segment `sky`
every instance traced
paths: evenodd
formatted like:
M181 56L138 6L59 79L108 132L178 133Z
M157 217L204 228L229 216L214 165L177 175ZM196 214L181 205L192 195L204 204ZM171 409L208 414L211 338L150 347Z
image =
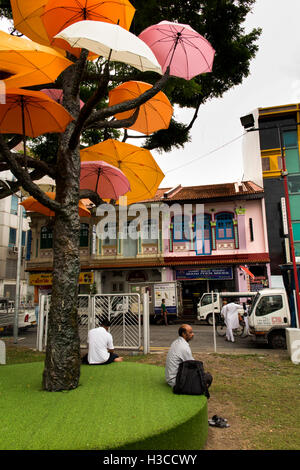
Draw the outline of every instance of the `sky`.
M200 108L197 120L193 127L191 134L192 141L182 149L160 154L154 150L152 153L165 175L165 177L160 186L165 188L179 185L186 186L224 183L238 181L244 178L244 172L242 158L242 136L245 132L240 122L240 117L249 114L256 108L296 103L300 102L300 34L299 30L300 0L257 0L252 12L248 15L244 25L246 33L255 27L262 27L262 33L258 41L259 51L251 63L249 76L240 85L233 88L224 94L222 98L212 99ZM179 121L189 123L194 111L176 108L173 115ZM6 23L0 23L0 29L7 30ZM136 139L131 139L126 142L137 145Z

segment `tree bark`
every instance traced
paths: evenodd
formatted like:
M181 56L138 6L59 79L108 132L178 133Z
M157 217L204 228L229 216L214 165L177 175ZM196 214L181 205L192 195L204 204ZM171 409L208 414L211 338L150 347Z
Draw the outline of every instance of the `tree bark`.
M48 332L45 365L43 376L43 389L50 391L70 390L78 386L80 375L80 341L79 337L77 305L78 297L78 281L80 270L80 253L79 246L80 220L78 212L80 171L80 160L79 145L71 151L69 147L70 138L74 130L75 123L79 113L79 96L74 96L72 86L76 78L76 67L70 67L64 72L63 79L64 101L63 105L72 114L75 119L60 137L57 165L56 182L56 199L62 209L54 217L53 242L53 275L51 301L48 323Z

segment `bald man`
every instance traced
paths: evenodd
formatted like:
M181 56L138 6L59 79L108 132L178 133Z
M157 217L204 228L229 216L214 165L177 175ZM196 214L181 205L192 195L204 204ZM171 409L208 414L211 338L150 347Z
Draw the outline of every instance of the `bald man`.
M194 335L191 325L184 324L179 327L178 333L179 337L173 341L167 355L165 373L166 382L173 388L176 382L176 376L178 371L179 365L182 361L194 360L189 343L193 339ZM210 373L205 373L205 378L208 388L212 381L212 377Z
M194 360L189 343L193 339L194 335L191 325L184 324L179 327L178 333L179 337L173 341L167 355L165 373L165 377L167 382L171 387L175 386L177 372L180 363L187 360Z

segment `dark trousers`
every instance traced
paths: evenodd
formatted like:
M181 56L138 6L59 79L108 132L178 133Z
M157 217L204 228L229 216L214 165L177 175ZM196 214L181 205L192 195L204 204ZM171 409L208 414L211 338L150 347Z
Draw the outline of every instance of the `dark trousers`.
M82 364L95 365L103 365L113 363L115 359L119 357L118 355L114 353L110 353L110 355L107 361L103 363L89 364L88 359L88 354L84 355L81 360Z

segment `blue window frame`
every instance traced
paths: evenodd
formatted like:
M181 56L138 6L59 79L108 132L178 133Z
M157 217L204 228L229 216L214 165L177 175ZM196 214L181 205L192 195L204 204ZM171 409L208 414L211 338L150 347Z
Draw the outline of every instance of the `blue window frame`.
M172 232L173 236L173 242L186 242L191 240L190 227L190 221L189 217L180 215L175 215L172 220L173 224L173 228Z
M217 215L216 216L216 240L233 239L234 237L233 218L233 214L231 213L221 213Z
M208 214L204 214L204 216L196 216L194 219L194 227L195 249L197 255L206 255L211 254L212 241L211 226L211 216Z

